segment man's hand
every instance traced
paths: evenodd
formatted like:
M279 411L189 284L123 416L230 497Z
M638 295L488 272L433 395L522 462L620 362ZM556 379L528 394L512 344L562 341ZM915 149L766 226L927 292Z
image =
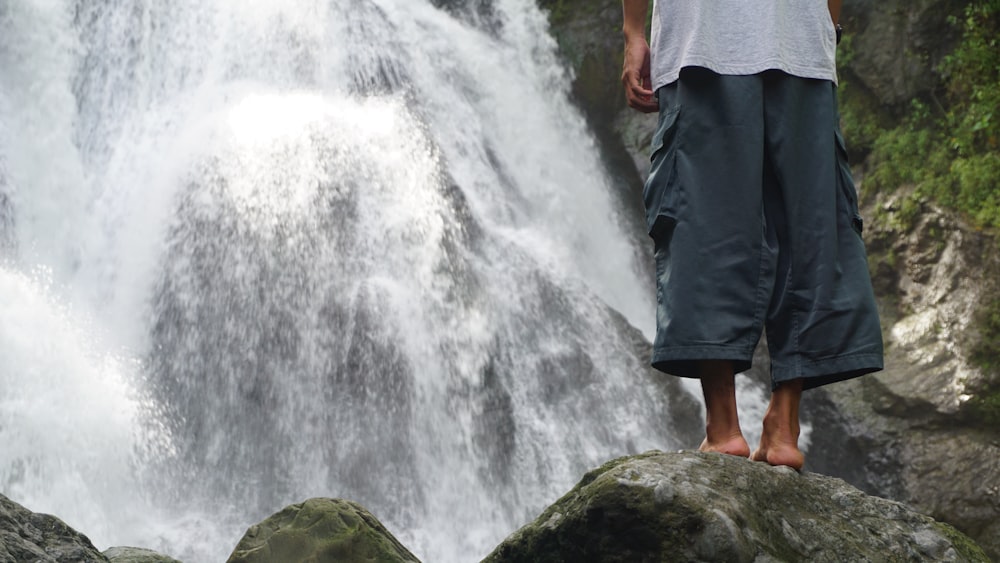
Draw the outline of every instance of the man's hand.
M650 65L650 50L645 38L636 38L626 41L622 76L621 79L624 86L628 105L633 108L644 113L650 113L658 111L658 102L654 97L651 88Z
M658 103L651 90L650 49L645 37L646 14L648 5L647 0L622 0L623 10L623 29L625 44L623 70L621 79L625 90L628 106L645 113L658 112Z

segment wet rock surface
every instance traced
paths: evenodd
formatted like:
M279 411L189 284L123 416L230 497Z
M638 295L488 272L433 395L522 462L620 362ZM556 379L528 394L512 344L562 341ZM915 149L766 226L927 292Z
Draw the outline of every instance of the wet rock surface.
M19 563L27 561L39 563L75 563L108 562L107 558L96 549L88 538L70 527L57 517L33 512L0 494L0 563Z
M118 546L107 549L103 553L111 563L182 563L176 559L170 557L148 549L142 548L122 546Z
M550 561L871 561L892 559L902 561L988 561L982 550L952 527L922 515L899 503L867 495L839 479L781 468L730 456L696 452L650 453L614 460L587 474L579 484L534 521L515 533L486 558L485 562Z
M289 506L260 523L250 527L229 558L229 563L245 562L306 561L337 561L346 563L375 561L386 562L416 562L417 558L404 547L367 509L356 503L340 499L314 498L299 504Z

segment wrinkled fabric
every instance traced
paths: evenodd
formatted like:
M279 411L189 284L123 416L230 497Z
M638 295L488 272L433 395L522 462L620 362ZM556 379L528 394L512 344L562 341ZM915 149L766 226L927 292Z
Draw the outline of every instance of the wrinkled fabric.
M745 0L656 0L653 8L651 38L653 90L657 89L676 80L682 68L691 67L707 68L724 75L750 75L774 69L796 76L836 81L836 32L826 0L769 0L765 2L749 2Z
M799 78L775 70L752 76L722 76L704 69L684 69L679 80L658 90L661 117L652 143L652 168L644 189L647 225L655 246L657 293L657 326L652 363L658 370L684 377L698 377L697 360L731 360L739 372L750 368L755 345L765 329L771 357L773 385L803 376L805 389L861 375L883 368L883 341L862 238L863 224L838 122L835 87L830 81Z

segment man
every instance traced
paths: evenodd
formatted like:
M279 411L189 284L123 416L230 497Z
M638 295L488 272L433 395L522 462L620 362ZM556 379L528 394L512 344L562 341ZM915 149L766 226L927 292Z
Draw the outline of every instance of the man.
M640 112L660 112L652 149L652 167L644 189L647 224L656 251L657 327L652 362L656 368L674 375L701 379L706 408L706 436L699 449L801 469L805 459L798 447L800 398L803 390L883 369L881 332L861 236L862 222L838 124L835 57L840 0L657 0L653 8L651 48L645 37L647 0L623 0L625 53L622 79L629 105ZM748 369L761 332L765 329L771 358L772 397L764 419L760 443L752 454L739 426L735 393L734 374Z

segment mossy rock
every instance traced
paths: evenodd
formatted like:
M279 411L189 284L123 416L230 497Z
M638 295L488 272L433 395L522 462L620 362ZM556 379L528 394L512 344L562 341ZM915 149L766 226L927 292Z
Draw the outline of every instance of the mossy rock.
M104 551L103 555L108 558L110 563L182 563L178 560L173 558L148 549L142 548L121 546L112 547Z
M260 523L250 527L229 558L228 563L262 563L282 561L295 562L389 563L418 561L368 510L356 503L340 499L314 498L299 504L289 506Z
M530 524L515 533L486 558L484 563L521 562L788 561L990 561L979 547L953 528L920 514L899 503L866 495L841 480L718 454L653 452L615 460L590 473L571 491Z

